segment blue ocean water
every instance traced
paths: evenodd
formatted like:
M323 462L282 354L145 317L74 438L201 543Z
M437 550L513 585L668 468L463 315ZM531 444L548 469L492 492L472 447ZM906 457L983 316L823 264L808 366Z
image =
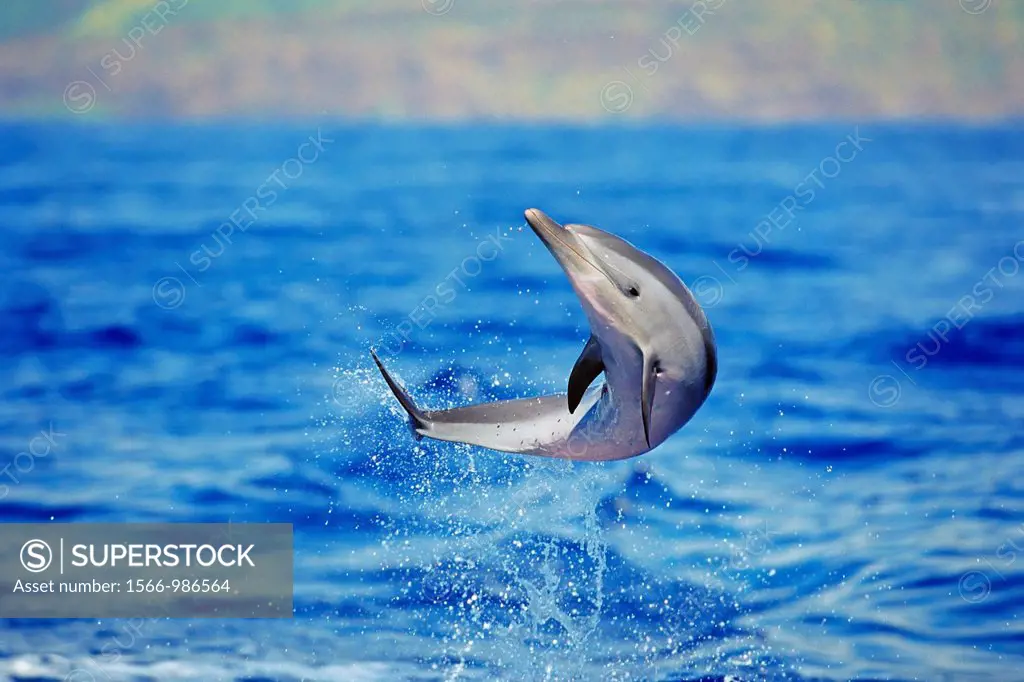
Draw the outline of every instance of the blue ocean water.
M91 680L1024 680L1024 181L1024 128L873 124L765 127L358 126L327 120L288 124L129 125L5 124L0 129L0 377L1 520L290 522L296 529L294 620L0 620L0 678L20 681ZM655 451L636 459L604 464L551 461L411 438L400 410L366 353L374 345L422 404L435 407L561 390L589 329L569 285L521 216L532 205L565 222L588 222L623 236L677 270L705 306L719 343L719 382L692 422ZM32 457L14 460L43 432Z

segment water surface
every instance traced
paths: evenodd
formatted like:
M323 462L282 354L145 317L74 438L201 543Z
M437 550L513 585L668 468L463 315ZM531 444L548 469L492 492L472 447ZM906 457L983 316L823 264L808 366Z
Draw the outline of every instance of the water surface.
M16 469L0 505L3 521L210 521L293 522L296 534L295 620L0 621L0 676L13 680L667 680L1004 680L1018 678L1024 664L1024 432L1024 134L1017 128L851 125L767 128L379 127L311 121L292 125L125 126L5 125L0 133L0 326L0 465L6 465L41 431L53 430L53 450ZM677 270L704 304L719 340L720 377L707 404L687 427L650 455L622 462L570 464L414 439L366 352L374 344L420 402L431 408L560 390L589 332L577 301L555 262L521 220L529 206L617 232Z

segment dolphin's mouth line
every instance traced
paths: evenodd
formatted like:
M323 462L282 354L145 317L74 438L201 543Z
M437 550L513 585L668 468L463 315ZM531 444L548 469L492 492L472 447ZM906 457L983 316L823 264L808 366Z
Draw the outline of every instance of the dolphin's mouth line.
M564 240L557 234L546 230L545 232L549 238L557 242L562 246L572 252L584 262L589 265L603 276L614 286L617 288L619 287L603 268L597 265L573 246Z

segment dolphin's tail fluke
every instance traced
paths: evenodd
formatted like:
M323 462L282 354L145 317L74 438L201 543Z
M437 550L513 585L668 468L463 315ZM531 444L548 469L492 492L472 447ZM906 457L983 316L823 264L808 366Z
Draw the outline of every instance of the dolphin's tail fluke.
M428 429L428 421L426 415L417 407L408 393L387 371L374 351L369 351L384 379L401 405L407 411L410 421L410 426L414 436L418 441L422 436L421 432Z

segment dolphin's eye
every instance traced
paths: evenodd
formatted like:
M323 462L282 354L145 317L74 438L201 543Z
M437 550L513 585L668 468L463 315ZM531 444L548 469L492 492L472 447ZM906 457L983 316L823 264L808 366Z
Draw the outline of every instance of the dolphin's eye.
M636 286L632 286L627 290L629 295L634 298L639 297L640 293L638 288Z

